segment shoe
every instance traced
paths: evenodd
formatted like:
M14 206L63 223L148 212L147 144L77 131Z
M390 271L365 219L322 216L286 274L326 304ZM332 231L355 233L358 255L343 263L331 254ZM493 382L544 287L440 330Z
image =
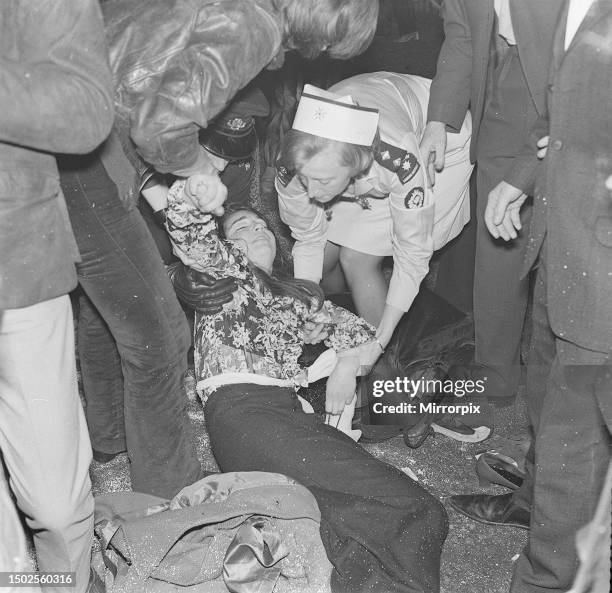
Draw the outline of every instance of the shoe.
M103 452L93 449L92 451L94 460L99 463L102 464L108 463L114 459L122 453L126 452L124 451L113 453L109 453Z
M476 455L477 460L476 467L476 472L478 476L480 486L485 487L496 484L515 490L521 486L525 477L525 473L518 469L518 463L513 459L495 451L487 451L479 455Z
M90 568L90 575L86 593L106 593L106 588L104 583L97 573L93 568Z
M452 508L467 517L480 523L529 529L530 513L512 502L512 492L501 495L487 495L479 494L457 495L449 497L448 502Z
M482 441L489 437L491 432L490 428L486 426L481 426L473 428L462 423L458 418L451 416L445 416L430 425L433 431L444 435L452 439L462 442L468 442L473 443Z

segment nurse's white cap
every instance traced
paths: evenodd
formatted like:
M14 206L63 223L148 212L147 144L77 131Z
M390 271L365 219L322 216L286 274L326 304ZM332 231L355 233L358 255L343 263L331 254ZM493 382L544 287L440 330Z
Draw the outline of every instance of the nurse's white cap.
M367 147L371 146L377 132L379 117L378 109L363 107L356 105L351 96L339 96L308 84L304 88L299 102L292 128L306 133L338 141Z

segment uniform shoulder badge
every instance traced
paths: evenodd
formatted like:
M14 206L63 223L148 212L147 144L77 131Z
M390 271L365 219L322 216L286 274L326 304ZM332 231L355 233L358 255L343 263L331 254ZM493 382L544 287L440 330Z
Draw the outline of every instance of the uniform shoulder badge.
M424 188L422 187L413 187L407 195L404 200L404 204L406 209L411 209L420 208L423 206L425 197Z
M396 173L402 184L404 184L411 180L416 174L420 167L417 157L413 154L391 144L381 141L379 148L375 153L374 158L380 165L389 170Z

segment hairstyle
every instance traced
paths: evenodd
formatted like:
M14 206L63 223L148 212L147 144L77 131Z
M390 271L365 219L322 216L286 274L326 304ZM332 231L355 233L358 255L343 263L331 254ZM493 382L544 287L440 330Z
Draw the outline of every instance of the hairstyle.
M369 169L374 159L374 153L380 142L380 137L378 131L371 147L361 146L329 139L292 129L285 134L280 149L278 160L291 171L299 171L311 159L317 154L330 147L335 148L340 156L340 164L351 168L353 177L358 177Z
M319 56L326 49L330 57L337 59L349 59L363 52L370 45L376 30L380 0L272 0L275 7L281 16L284 30L284 43L290 49L296 49L304 58L313 59Z
M288 296L300 301L310 308L314 301L316 309L320 309L323 305L325 295L319 285L311 281L294 278L286 274L279 263L278 256L274 263L272 275L250 262L248 262L254 274L267 289L275 296ZM227 240L225 229L225 224L230 215L240 211L251 212L264 221L269 228L271 228L265 216L255 209L248 206L234 205L228 207L218 221L219 233L220 238ZM276 246L278 255L278 241L275 235Z

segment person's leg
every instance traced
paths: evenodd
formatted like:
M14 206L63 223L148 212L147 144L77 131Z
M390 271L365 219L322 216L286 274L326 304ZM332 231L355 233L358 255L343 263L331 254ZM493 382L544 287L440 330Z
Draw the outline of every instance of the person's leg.
M539 424L542 407L546 393L545 385L550 372L555 355L555 338L550 328L547 310L546 265L545 258L541 257L535 274L531 316L530 339L527 352L525 396L531 442L525 458L525 471L526 477L521 487L514 492L512 497L513 503L527 510L531 509L533 495L535 451L535 440Z
M76 592L82 593L88 585L93 528L93 500L88 470L91 460L91 450L84 416L77 388L72 313L69 297L63 296L25 308L0 311L0 448L10 475L10 485L29 526L33 531L39 571L76 572ZM65 588L50 587L44 591L65 591Z
M85 413L95 459L104 455L108 457L126 450L126 444L124 414L124 384L120 358L115 341L107 325L87 296L83 293L79 299L79 312L77 328L77 345L80 363L84 395L86 404Z
M598 405L598 394L612 394L612 375L599 365L565 365L558 353L546 386L546 396L542 410L540 424L536 439L536 462L535 483L529 543L517 563L511 589L511 593L539 593L568 590L571 586L577 566L575 539L576 531L592 519L612 451L612 438Z
M443 506L415 482L395 468L374 458L347 436L303 413L291 390L264 386L241 385L220 389L209 399L205 410L208 429L215 458L223 471L271 471L289 475L308 487L316 497L322 514L321 532L328 556L336 568L332 581L333 591L383 593L434 592L439 590L440 552L447 530L447 519Z
M338 294L347 291L346 280L340 264L340 246L328 241L325 248L323 267L323 274L321 286L326 294Z
M450 497L449 502L454 509L474 520L487 523L528 528L532 506L534 482L535 437L539 425L542 406L546 392L545 387L555 354L555 340L549 324L546 305L547 299L545 257L540 257L534 284L533 303L531 321L531 337L527 359L526 399L529 428L532 438L525 460L525 478L519 488L511 493L499 495L476 494L458 495Z
M383 257L362 253L346 247L340 247L340 263L348 284L358 315L376 327L381 321L385 305L388 289L388 285L382 270Z
M196 455L193 429L186 413L187 398L182 383L187 351L190 342L188 326L153 240L137 210L126 211L111 180L99 161L93 160L62 172L62 183L73 228L82 259L77 268L80 283L109 328L116 341L122 364L125 394L124 414L127 449L131 464L133 490L170 498L181 488L196 481L201 475L201 468Z
M487 368L487 395L491 397L509 397L516 394L520 378L520 349L529 290L528 278L521 278L525 248L527 244L531 205L527 202L521 212L523 230L515 241L507 242L494 239L488 231L484 222L484 214L489 193L502 178L510 160L501 157L496 159L482 159L478 161L477 182L477 227L474 284L475 362Z

